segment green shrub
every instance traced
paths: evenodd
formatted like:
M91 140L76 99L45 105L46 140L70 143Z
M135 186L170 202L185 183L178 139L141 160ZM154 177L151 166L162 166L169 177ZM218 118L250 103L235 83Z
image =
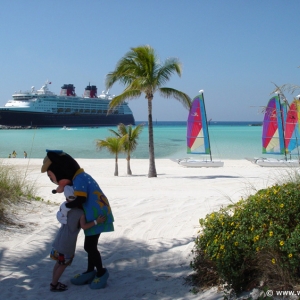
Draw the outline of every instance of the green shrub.
M6 165L0 162L0 222L3 223L9 222L8 213L11 209L12 206L25 199L34 199L35 195L35 190L34 183L26 181L26 170L24 170L24 173L10 165Z
M202 266L210 264L210 273L216 272L214 283L220 282L227 283L238 292L246 287L249 283L261 280L270 287L289 287L297 281L297 274L300 263L299 249L300 241L300 184L295 182L277 184L269 188L261 190L245 199L241 199L238 203L207 215L204 219L200 219L200 231L195 241L194 258L191 265L195 272L195 278L201 278L200 284L205 284L205 275L209 272Z

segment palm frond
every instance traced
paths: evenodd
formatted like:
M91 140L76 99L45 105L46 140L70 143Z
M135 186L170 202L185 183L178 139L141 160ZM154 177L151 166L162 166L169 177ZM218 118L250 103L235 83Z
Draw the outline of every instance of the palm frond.
M295 93L298 90L300 90L300 86L299 85L291 84L284 84L281 86L276 85L274 82L271 82L275 85L275 89L269 94L277 93L281 94L285 97L283 93L285 91L286 91L291 94Z
M109 104L109 108L108 113L112 112L114 108L121 104L122 103L127 100L129 100L140 97L141 95L141 91L139 90L126 90L121 94L119 95L114 97Z
M120 137L121 137L119 133L112 129L109 129L109 131L113 133L115 136Z
M179 101L181 103L182 103L185 108L189 109L191 106L191 98L186 94L182 92L172 88L160 88L159 91L161 96L165 98L172 98L172 97Z
M284 88L284 84L283 86L279 86L273 82L272 82L275 86L275 88L271 94L274 94L275 93L279 95L281 101L285 103L289 106L288 100L287 99L283 92Z
M121 137L122 136L123 136L127 134L127 126L122 123L121 122L118 126L118 131Z
M123 138L113 137L108 137L104 140L99 139L97 140L96 141L96 147L98 150L102 150L104 148L108 150L111 154L116 154L123 151L123 144L124 140L121 139Z
M296 92L298 90L300 90L300 86L299 85L291 84L285 84L280 88L285 91L285 90L292 94Z
M165 62L163 66L160 67L157 73L157 75L156 77L158 81L157 84L157 86L161 86L170 80L171 75L172 75L175 71L180 78L181 74L181 64L177 58L168 58Z
M118 131L120 136L122 136L123 142L123 146L126 152L131 152L135 150L137 146L137 142L139 135L140 134L142 130L144 125L142 124L137 125L134 129L132 126L133 125L127 125L127 126L122 123L121 122L118 126Z

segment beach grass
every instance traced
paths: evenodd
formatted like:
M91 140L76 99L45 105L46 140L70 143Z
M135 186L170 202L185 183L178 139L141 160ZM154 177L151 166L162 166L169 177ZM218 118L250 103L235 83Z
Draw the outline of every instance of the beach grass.
M0 165L0 224L13 224L13 213L15 205L19 204L21 201L34 199L39 200L35 193L35 187L34 182L26 180L26 172L24 173L21 172L12 165L8 165L2 162L1 160Z

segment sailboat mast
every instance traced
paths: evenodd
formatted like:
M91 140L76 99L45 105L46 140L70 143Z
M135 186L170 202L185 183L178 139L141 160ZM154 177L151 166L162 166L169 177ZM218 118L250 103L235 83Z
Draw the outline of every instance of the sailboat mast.
M280 117L282 129L282 133L284 146L284 153L285 159L287 162L287 152L285 146L285 134L284 117L284 108L281 100L282 96L280 92L279 94L278 92L279 104L280 115L279 115Z
M204 96L203 92L201 92L203 101L203 104L205 116L205 120L207 131L207 135L209 147L210 160L212 161L212 156L211 151L210 140L208 127L207 118L205 105Z

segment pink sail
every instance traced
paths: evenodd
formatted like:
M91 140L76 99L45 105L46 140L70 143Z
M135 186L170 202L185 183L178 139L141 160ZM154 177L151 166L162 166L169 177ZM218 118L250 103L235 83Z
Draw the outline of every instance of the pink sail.
M188 117L187 132L187 153L194 154L210 154L210 147L208 133L207 121L205 108L203 95L202 93L194 98L190 109Z
M295 99L290 106L288 111L287 114L284 136L285 136L285 148L287 153L292 153L290 152L299 146L299 129L300 109L300 101Z
M265 112L263 124L262 143L263 148L261 153L270 154L285 154L284 131L284 122L286 118L286 104L281 104L279 96L273 96L269 101Z

